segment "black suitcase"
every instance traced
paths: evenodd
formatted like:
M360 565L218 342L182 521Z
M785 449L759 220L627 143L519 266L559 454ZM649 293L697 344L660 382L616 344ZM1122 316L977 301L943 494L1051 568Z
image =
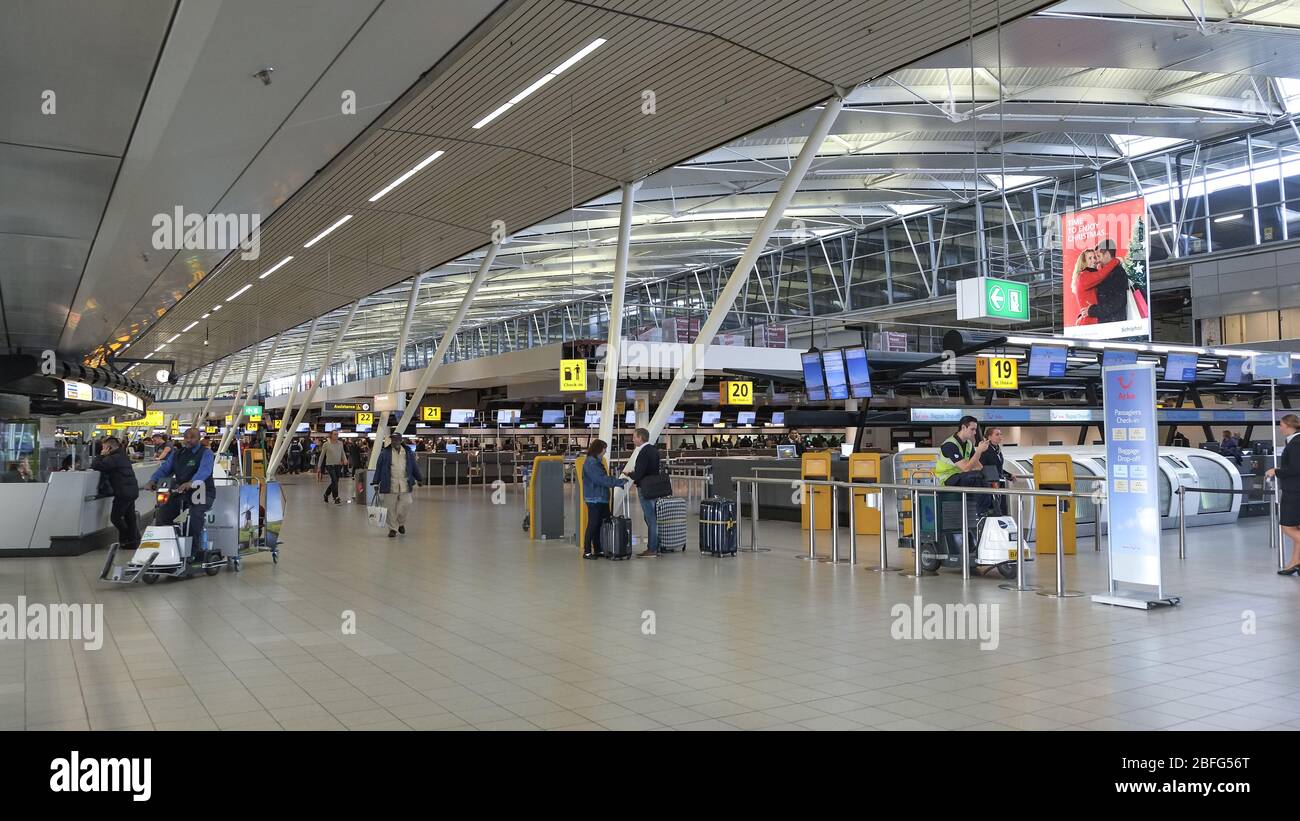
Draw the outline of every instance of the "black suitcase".
M701 501L699 519L699 552L707 552L714 556L737 555L737 507L733 500L717 497L713 497Z
M626 515L622 516L614 515L602 523L600 531L600 544L606 558L615 560L620 559L630 559L632 555L632 522L630 516ZM630 512L630 503L625 503L625 513ZM625 501L628 494L624 494Z

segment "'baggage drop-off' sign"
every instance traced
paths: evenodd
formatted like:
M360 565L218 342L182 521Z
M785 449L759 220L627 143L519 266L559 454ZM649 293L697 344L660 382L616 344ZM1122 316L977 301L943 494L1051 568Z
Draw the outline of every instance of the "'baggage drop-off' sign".
M587 361L582 359L565 359L560 362L560 391L587 391Z

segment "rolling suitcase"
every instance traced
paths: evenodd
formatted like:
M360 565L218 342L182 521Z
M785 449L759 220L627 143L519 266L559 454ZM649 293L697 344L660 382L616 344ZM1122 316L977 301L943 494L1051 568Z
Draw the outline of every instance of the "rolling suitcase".
M622 559L630 559L632 555L632 525L630 515L614 515L601 524L600 537L600 544L606 558L613 560ZM624 493L624 514L630 513L630 507L627 502L628 494Z
M685 550L687 539L687 506L684 498L669 496L655 500L655 515L660 552L674 552L678 550Z
M712 497L701 502L699 521L699 547L701 552L707 552L714 556L735 555L737 550L737 510L735 501L718 497Z

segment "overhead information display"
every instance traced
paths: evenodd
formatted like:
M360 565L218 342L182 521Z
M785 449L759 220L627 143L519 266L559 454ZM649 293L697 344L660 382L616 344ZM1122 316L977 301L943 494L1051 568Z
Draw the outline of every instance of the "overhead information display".
M1028 373L1029 377L1048 378L1065 377L1067 367L1067 348L1057 346L1035 345L1031 349Z

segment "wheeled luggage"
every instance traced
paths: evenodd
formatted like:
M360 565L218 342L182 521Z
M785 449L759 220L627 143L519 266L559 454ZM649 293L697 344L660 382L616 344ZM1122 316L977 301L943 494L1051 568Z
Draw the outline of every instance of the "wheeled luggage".
M632 555L632 522L629 514L630 510L627 500L628 496L625 492L624 497L624 515L613 515L602 523L600 533L600 545L607 559L630 559Z
M655 500L655 511L659 548L661 552L685 551L687 539L687 507L686 500L680 497L667 496Z
M701 502L699 521L699 547L701 552L707 552L714 556L735 555L737 550L737 507L733 500L717 497L712 497Z

